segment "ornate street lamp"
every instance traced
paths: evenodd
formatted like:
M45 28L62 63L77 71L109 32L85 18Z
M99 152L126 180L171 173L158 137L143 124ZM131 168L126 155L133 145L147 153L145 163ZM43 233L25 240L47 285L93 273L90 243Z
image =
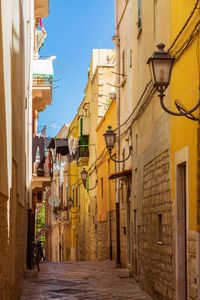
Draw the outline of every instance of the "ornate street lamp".
M164 104L164 100L163 100L165 96L164 92L168 86L170 82L172 69L175 59L175 58L172 57L168 51L164 51L165 45L161 43L157 45L158 50L154 52L152 56L148 59L147 63L149 66L153 84L156 89L159 93L160 103L163 109L168 113L175 116L185 116L187 117L200 106L200 96L198 102L196 106L190 110L188 112L182 104L182 106L177 103L178 102L175 103L177 107L180 112L178 113L169 110Z
M88 175L87 169L86 171L84 167L83 170L81 172L81 178L84 185L85 187L87 179Z
M125 159L121 160L117 160L113 159L111 153L113 148L116 141L116 134L111 128L113 127L109 126L108 127L108 128L104 135L106 146L108 150L111 160L113 160L113 161L118 163L126 161L130 157L132 150L132 146L129 146L129 154Z
M94 187L92 188L86 188L86 183L88 176L88 174L87 169L86 171L84 167L83 170L81 172L81 177L83 184L85 188L85 189L90 190L92 190L96 188L97 184L97 180L96 179L96 183Z
M154 52L152 56L148 59L147 64L149 64L150 71L153 83L156 88L157 92L164 92L168 86L170 82L172 67L175 59L172 57L168 51L166 53L164 50L165 44L161 43L157 45L158 50Z
M106 146L109 152L110 154L114 146L116 139L116 134L111 128L113 127L109 126L108 127L108 128L105 134L104 135Z

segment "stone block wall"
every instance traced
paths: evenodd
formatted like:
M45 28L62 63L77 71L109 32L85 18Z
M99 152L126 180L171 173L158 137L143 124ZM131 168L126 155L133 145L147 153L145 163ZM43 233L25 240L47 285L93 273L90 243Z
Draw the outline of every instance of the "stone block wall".
M196 300L197 298L197 273L196 254L196 232L194 231L189 231L188 234L188 292L189 300Z
M97 259L100 260L104 260L109 259L109 225L108 221L100 221L102 222L98 222L98 228L97 235L98 233L97 244Z
M79 234L78 237L78 248L77 250L78 260L82 260L81 261L86 259L85 246L85 234L84 225L79 225L78 234Z
M88 219L87 219L85 224L79 227L79 236L81 236L81 241L79 238L78 250L78 254L81 260L94 260L96 259L101 260L105 260L110 258L110 238L109 219L109 215L106 221L97 222L95 226L95 218L91 217L89 213ZM111 210L111 229L112 251L112 259L116 261L116 212ZM94 219L94 223L93 220Z
M26 212L27 212L26 208L19 204L16 205L16 209L15 228L11 227L9 222L7 218L8 214L8 199L0 193L0 258L0 300L12 300L19 299L20 294L23 280L24 271L26 263L26 250L27 230L26 221L27 217ZM11 242L11 235L12 237L12 245Z
M141 224L139 232L139 281L143 289L155 299L174 299L175 295L174 264L173 226L172 209L172 203L170 193L170 174L169 170L170 162L169 151L165 151L144 166L143 174L144 184L143 188L142 211ZM158 228L159 224L158 215L162 215L162 224L161 228L162 232L162 241L158 236Z
M85 230L85 246L86 256L86 260L96 260L97 258L97 231L95 228L95 222L93 222L94 218L95 217L89 214L88 217L87 221L86 219Z
M9 286L10 282L9 275L10 277L9 270L9 253L8 232L8 228L7 211L7 207L8 199L1 194L0 195L0 245L1 243L0 250L0 282L1 282L0 286L1 290L0 295L0 300L5 300L9 299Z
M126 208L126 202L123 206L123 203L121 206L123 207L120 210L120 254L121 262L122 266L126 267L127 260L126 245L126 234L127 222L126 217L127 219Z
M116 211L114 210L115 211L111 211L111 225L112 241L112 259L116 261L117 257L116 252Z
M18 299L19 295L21 291L22 287L24 272L24 271L26 267L26 252L27 230L27 219L28 213L26 213L26 209L18 203L17 207L16 216L16 230L15 228L16 236L15 245L14 249L15 253L15 259L14 266L11 266L11 270L9 271L13 272L12 270L14 267L15 276L15 280L14 284L10 290L10 299Z

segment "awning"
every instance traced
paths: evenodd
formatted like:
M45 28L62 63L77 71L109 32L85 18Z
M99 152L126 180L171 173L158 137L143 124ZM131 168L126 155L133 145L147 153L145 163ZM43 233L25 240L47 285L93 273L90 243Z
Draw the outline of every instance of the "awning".
M108 178L110 180L123 177L128 176L130 176L132 173L132 169L127 169L125 170L111 174Z

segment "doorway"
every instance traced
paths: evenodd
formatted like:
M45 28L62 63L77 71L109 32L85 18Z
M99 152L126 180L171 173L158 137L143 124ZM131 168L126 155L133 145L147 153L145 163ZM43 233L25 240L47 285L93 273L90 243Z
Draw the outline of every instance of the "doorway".
M187 268L188 270L187 261L187 213L186 190L186 162L177 165L177 176L176 180L177 200L177 253L176 251L177 257L177 283L178 287L177 292L177 300L187 300Z
M131 194L130 185L128 184L127 196L126 200L127 208L127 227L126 229L127 233L126 231L127 237L127 264L130 265L131 261L131 244L130 235L131 237L130 230L131 226L130 225L130 202L131 198L130 200Z

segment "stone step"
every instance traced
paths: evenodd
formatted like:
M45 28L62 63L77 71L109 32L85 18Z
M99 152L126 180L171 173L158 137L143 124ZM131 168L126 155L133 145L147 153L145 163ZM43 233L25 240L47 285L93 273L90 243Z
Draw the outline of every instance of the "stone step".
M28 270L28 269L24 271L24 278L27 279L33 278L38 276L38 272L36 268L36 266L34 270Z
M122 278L129 278L131 274L130 275L130 270L127 268L120 268L118 269L119 275L119 277Z

